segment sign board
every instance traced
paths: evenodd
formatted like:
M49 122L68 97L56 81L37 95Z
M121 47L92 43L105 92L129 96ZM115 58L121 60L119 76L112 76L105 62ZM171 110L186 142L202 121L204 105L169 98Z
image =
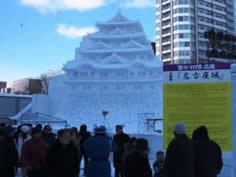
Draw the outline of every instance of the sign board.
M204 125L208 127L210 137L218 143L224 151L232 151L232 104L231 81L230 64L200 64L196 65L168 65L164 66L164 84L163 88L164 104L164 148L166 149L173 136L173 128L176 123L182 123L186 125L187 129L187 133L189 137L192 137L192 133L198 126Z

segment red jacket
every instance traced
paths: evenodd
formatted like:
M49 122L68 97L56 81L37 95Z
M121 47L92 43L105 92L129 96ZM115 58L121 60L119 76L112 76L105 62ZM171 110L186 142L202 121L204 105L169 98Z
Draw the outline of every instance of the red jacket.
M42 166L45 156L46 150L46 146L45 142L41 139L30 139L30 140L24 143L22 148L21 159L24 168L35 169L40 169Z

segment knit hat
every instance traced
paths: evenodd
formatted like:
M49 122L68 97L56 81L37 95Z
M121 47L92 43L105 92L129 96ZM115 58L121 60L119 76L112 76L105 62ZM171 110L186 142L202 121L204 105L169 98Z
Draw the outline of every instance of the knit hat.
M104 126L99 126L95 128L94 129L95 133L101 133L101 134L106 132L106 127Z
M174 130L175 133L180 135L185 134L186 134L186 129L184 124L180 123L179 123L175 125Z
M26 125L22 126L20 129L23 133L27 133L30 129L30 127Z
M32 135L36 134L41 132L40 128L36 127L35 127L33 128L32 129Z

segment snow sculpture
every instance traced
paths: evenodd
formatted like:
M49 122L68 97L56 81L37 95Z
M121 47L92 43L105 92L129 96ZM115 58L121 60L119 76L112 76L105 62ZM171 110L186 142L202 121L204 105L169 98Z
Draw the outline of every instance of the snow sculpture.
M139 125L142 120L138 120L138 114L143 113L154 113L156 118L162 117L162 64L154 54L150 43L147 39L141 25L138 21L133 21L129 20L118 11L114 18L104 23L99 21L96 25L99 30L96 33L90 34L83 38L79 48L76 49L75 55L75 59L66 63L63 67L65 74L60 78L53 79L50 84L47 108L48 114L67 119L72 126L78 126L84 123L91 128L96 124L100 124L104 123L104 119L102 115L103 110L110 111L105 120L106 126L112 128L117 124L125 124L127 132L137 133L141 131Z

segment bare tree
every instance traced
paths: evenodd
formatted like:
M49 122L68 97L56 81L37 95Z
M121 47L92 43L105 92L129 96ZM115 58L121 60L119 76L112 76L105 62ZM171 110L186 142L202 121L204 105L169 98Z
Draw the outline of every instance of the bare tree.
M49 81L54 77L60 75L64 73L61 69L57 70L50 70L43 74L42 73L40 77L41 81L41 90L42 94L48 94L49 85Z
M43 74L40 76L41 82L41 90L42 94L48 94L49 82L50 78L46 75L48 74Z

